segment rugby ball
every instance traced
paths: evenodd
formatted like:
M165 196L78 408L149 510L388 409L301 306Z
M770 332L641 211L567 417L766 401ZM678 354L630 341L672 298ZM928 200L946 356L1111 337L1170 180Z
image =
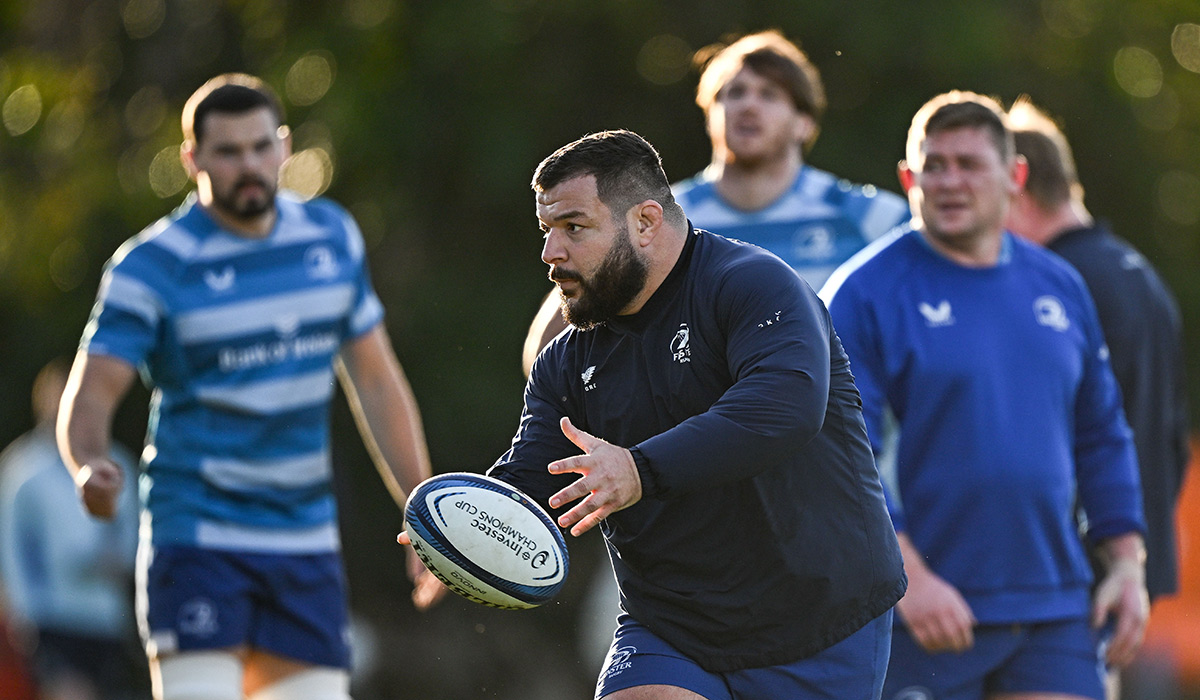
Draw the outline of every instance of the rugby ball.
M474 473L446 473L426 479L409 496L405 509L406 530L416 552L427 568L453 591L477 603L503 609L526 609L536 607L550 600L561 588L568 574L569 560L564 538L545 510L519 490L498 479Z

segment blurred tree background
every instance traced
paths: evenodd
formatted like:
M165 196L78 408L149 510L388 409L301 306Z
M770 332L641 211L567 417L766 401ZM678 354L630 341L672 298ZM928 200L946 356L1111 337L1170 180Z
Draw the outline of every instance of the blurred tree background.
M388 310L388 325L423 410L436 471L482 471L505 449L517 423L523 383L519 358L522 335L548 286L528 183L534 166L553 149L590 131L633 128L659 147L672 181L688 176L705 166L710 153L700 110L692 102L696 76L689 59L696 49L736 33L774 27L799 40L824 74L831 106L809 162L852 179L894 189L908 120L925 99L951 88L972 89L1010 101L1025 93L1061 120L1074 148L1090 208L1150 257L1179 297L1187 324L1190 375L1200 377L1200 11L1197 0L962 0L955 2L720 0L3 0L0 4L0 372L0 430L5 442L28 428L31 378L48 358L73 352L92 304L103 262L122 241L178 204L189 187L178 161L179 112L186 97L207 78L226 70L258 73L284 96L295 140L286 182L304 194L333 196L357 215L369 244L374 282ZM356 698L588 698L597 660L579 654L579 602L601 552L596 536L574 543L573 580L557 603L526 613L496 612L455 599L422 616L412 612L395 535L400 524L340 403L335 412L343 526L363 663ZM139 445L145 421L145 394L132 397L118 418L117 434L126 443Z

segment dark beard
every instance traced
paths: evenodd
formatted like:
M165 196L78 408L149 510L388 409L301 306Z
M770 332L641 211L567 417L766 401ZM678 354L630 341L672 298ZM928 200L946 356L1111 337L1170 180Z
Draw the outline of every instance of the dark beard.
M647 264L637 253L629 239L627 227L622 227L591 280L584 280L578 273L566 272L559 274L558 279L573 279L579 283L579 294L573 299L563 298L561 306L565 321L582 330L588 330L609 320L620 313L642 290L648 277Z
M276 189L258 177L248 176L237 181L231 190L229 195L225 196L213 191L213 203L215 207L233 219L248 221L256 219L272 209L275 205ZM240 205L237 198L237 193L240 188L249 184L254 184L262 187L265 194L261 200L253 199L246 200Z

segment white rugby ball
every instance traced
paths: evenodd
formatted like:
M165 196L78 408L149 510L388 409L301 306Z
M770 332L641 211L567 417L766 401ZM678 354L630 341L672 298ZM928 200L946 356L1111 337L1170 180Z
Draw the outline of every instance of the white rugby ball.
M413 547L427 568L452 590L477 603L504 609L529 609L545 603L559 592L568 574L569 560L563 535L544 509L519 490L500 480L479 474L462 472L437 475L421 483L408 498L405 509L406 528Z

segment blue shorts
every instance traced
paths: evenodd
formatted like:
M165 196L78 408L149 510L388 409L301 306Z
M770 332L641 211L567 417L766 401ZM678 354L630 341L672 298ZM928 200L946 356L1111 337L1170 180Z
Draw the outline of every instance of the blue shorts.
M844 700L848 698L879 699L887 665L893 612L889 610L847 638L811 657L787 664L722 673L708 672L626 614L620 615L613 642L598 681L595 698L600 698L620 690L643 685L666 685L684 688L711 700Z
M974 647L962 653L947 652L930 654L919 647L898 617L893 632L892 655L883 694L886 700L979 700L995 693L1055 693L1105 700L1104 677L1106 673L1102 657L1102 634L1083 619L1016 625L983 625L974 628Z
M243 645L306 663L341 668L349 668L347 595L343 570L339 554L287 555L230 552L179 546L155 547L152 560L144 571L139 571L139 622L149 654L236 647Z

